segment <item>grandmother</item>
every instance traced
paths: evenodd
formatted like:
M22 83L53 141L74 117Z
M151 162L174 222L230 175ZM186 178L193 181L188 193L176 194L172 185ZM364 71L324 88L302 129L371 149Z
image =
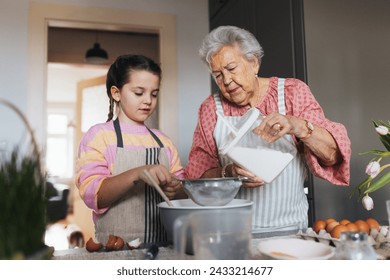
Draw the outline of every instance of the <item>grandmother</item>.
M323 110L305 83L295 78L263 77L258 76L264 51L256 39L249 31L233 26L221 26L211 31L204 39L199 52L202 60L209 68L214 80L219 87L219 91L207 97L201 105L198 112L198 121L193 137L193 142L185 172L187 178L211 178L244 176L254 178L249 182L244 182L237 197L253 201L253 235L259 237L293 234L300 230L305 230L308 225L308 203L303 187L307 174L306 165L313 174L336 185L348 185L350 178L350 141L345 127L341 124L330 121L325 116ZM217 152L229 131L218 116L217 111L234 126L250 108L257 108L265 118L253 131L268 142L273 142L283 137L292 143L297 150L296 156L275 180L266 184L263 179L233 163L227 158ZM259 161L268 159L258 158Z

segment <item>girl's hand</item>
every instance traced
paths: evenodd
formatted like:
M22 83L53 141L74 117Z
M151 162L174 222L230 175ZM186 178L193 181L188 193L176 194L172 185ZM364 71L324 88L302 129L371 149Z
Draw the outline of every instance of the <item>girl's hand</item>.
M147 178L143 172L146 169L150 175L158 184L163 191L169 199L173 199L178 191L181 187L181 182L176 180L172 180L172 179L171 175L166 167L162 165L147 165L142 171L140 174L140 179L147 183L147 184L152 185L152 182Z
M162 189L169 199L173 199L181 188L182 188L181 183L180 181L176 180L170 180L170 181L165 184L166 185L161 185L161 187Z
M139 175L140 179L150 185L153 185L147 177L143 172L143 170L147 170L150 175L154 180L157 184L161 186L166 184L171 181L171 177L169 172L165 166L161 165L147 165L143 167L145 168L140 169L140 171Z

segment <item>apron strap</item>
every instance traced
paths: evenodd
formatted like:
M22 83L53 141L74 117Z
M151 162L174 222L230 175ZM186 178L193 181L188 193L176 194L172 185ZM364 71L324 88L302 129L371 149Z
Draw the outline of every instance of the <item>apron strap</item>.
M216 110L223 114L224 116L224 113L221 100L219 93L216 93L213 95L216 106Z
M122 135L118 118L116 118L113 123L114 123L114 126L117 139L117 147L123 148L123 140ZM158 144L160 148L163 148L164 146L162 142L155 133L154 133L147 127L146 127L151 135Z
M160 148L163 148L164 146L163 144L156 134L152 132L152 130L147 127L146 127L151 135L155 140L158 144Z
M284 115L286 114L285 105L284 87L285 83L285 79L283 78L279 78L278 81L278 110L280 114Z
M119 122L118 118L116 118L113 123L114 123L114 126L117 139L117 147L123 148L123 140L121 131Z

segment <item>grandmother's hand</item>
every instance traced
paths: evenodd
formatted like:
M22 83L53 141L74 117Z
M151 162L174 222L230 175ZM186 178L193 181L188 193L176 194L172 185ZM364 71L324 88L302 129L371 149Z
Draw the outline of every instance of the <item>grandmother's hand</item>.
M243 187L252 188L263 186L265 184L264 180L258 177L249 171L238 166L239 165L233 164L232 165L232 169L231 174L232 172L232 177L248 177L249 179L242 182L243 183L242 185Z
M263 119L260 125L253 130L254 133L260 136L265 140L270 143L275 141L285 135L285 134L292 133L294 128L293 121L291 116L282 115L276 112L272 112Z

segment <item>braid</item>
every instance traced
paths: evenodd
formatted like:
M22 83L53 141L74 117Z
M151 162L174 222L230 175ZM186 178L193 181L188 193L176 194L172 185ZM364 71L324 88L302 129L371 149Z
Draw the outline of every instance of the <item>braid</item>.
M111 121L113 117L114 113L113 115L114 99L111 97L109 101L109 110L107 122Z

